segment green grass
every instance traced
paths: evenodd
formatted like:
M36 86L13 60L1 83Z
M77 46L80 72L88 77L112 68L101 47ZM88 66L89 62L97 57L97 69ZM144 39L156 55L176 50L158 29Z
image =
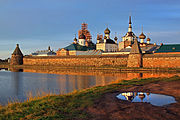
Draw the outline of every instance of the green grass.
M23 103L13 103L3 107L1 105L0 112L0 119L86 119L91 118L91 115L86 112L86 108L93 105L95 101L99 99L103 94L114 91L124 88L128 88L137 85L142 85L147 84L152 82L165 81L171 81L180 80L180 77L176 76L169 78L155 78L139 79L135 79L128 81L124 81L120 83L115 83L110 85L104 86L99 86L79 91L76 91L72 93L65 95L47 95L43 97L39 97L30 99L30 100Z

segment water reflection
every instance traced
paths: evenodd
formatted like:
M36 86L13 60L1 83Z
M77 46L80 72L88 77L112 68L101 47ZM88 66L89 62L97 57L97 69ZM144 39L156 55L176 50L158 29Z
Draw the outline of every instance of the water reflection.
M156 106L161 106L173 103L177 103L176 102L174 97L160 94L147 93L141 92L124 92L126 93L122 93L115 97L119 98L117 99L126 100L132 102L146 102Z
M23 69L23 72L41 73L55 74L66 75L75 75L94 76L101 76L101 79L106 78L106 76L111 77L117 77L117 79L112 81L115 82L115 81L119 82L123 80L128 80L136 78L141 78L158 77L171 77L175 75L179 75L180 77L180 73L174 72L156 72L152 71L140 72L121 72L114 70L98 70L82 69L68 69L54 68L42 69L36 68L34 69L27 68ZM107 83L103 83L104 85Z
M159 77L178 75L178 73L130 73L114 71L93 70L67 69L51 69L53 68L45 69L14 69L10 68L11 72L9 71L0 71L0 104L5 104L11 99L18 99L21 101L25 100L27 97L27 93L32 92L32 95L35 96L37 95L37 91L41 91L47 93L51 93L60 94L69 93L75 90L79 90L101 85L106 85L111 83L120 82L123 80L127 80L135 78Z
M78 90L87 88L98 85L103 85L111 83L112 81L117 79L117 77L113 76L101 76L81 75L67 75L47 74L36 73L20 72L12 72L0 71L0 102L1 104L5 104L9 101L18 99L18 100L22 101L26 100L28 92L32 92L33 97L37 95L37 91L48 93L53 93L57 94L62 93L62 94L67 93L69 93L75 90Z

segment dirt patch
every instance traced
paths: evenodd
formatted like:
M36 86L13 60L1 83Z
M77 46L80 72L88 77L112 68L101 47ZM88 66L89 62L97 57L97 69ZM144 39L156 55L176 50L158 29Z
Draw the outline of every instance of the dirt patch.
M94 106L93 107L89 107L87 112L91 114L92 115L94 120L144 120L179 120L180 118L180 81L172 81L170 82L161 82L151 83L146 85L140 86L135 86L128 89L123 89L111 93L107 93L100 99L96 101ZM148 103L132 103L127 101L123 101L116 98L116 94L117 95L122 92L129 92L127 91L132 91L141 92L139 91L146 92L156 93L174 96L176 99L177 103L170 104L162 107L154 106Z

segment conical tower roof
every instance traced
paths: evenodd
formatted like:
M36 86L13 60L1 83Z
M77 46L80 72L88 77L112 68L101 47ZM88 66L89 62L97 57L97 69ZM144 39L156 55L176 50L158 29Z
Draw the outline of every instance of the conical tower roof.
M22 55L23 57L23 55L19 47L19 44L17 44L15 49L13 53L11 54L14 55Z
M142 52L137 40L136 38L134 41L134 45L133 43L130 53L131 54L142 54Z

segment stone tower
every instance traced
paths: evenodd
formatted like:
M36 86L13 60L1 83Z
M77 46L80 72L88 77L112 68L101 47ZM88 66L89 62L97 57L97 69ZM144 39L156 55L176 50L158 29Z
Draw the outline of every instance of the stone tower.
M128 58L128 62L127 67L142 67L142 52L138 42L137 39L135 39L134 44L133 44Z
M15 49L13 53L12 52L11 60L10 64L13 65L22 65L23 63L23 55L19 47L19 44L17 44Z

